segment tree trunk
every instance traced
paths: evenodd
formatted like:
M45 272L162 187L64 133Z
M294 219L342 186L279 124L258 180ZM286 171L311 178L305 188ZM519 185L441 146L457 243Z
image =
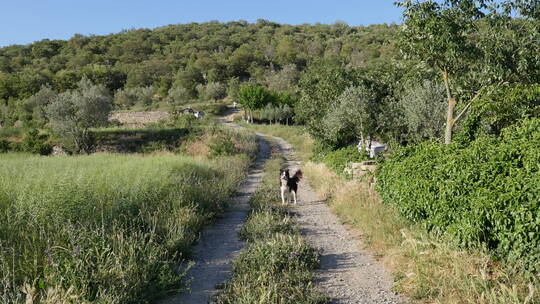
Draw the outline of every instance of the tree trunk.
M454 98L449 98L448 101L447 120L446 124L445 137L445 144L450 144L452 140L452 135L453 131L454 123L455 122L453 117L454 113L454 110L456 102Z
M447 116L445 135L445 144L450 144L452 140L452 136L455 119L454 121L454 111L456 103L455 97L454 99L451 94L447 69L446 71L446 67L443 71L443 76L444 82L446 89L448 103Z

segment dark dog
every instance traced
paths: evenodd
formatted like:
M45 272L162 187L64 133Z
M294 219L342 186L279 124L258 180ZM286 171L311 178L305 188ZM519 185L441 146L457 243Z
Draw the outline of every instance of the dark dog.
M299 169L291 178L289 170L280 170L280 186L282 203L285 204L285 197L287 193L292 194L294 200L294 204L297 204L297 196L298 184L302 177L302 173ZM290 195L288 195L287 204L290 198Z

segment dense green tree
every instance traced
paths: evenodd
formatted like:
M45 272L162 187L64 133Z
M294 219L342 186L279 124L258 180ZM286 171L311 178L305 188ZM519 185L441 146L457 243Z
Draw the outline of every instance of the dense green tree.
M234 101L236 101L238 98L238 92L240 88L240 82L238 78L237 77L233 77L229 79L227 86L227 96Z
M300 98L296 108L297 121L305 123L310 134L317 138L324 138L325 128L320 122L330 109L335 108L335 101L340 94L347 88L355 84L356 78L352 73L344 69L340 63L333 61L323 61L310 66L306 72L301 78L299 83L300 89Z
M261 109L268 104L272 102L272 94L265 89L265 88L261 86L249 85L245 85L240 88L238 95L238 99L240 104L247 110L248 114L247 120L253 123L253 110Z
M88 79L85 76L78 85L78 89L59 94L46 108L47 117L51 123L53 129L62 139L65 146L70 148L76 152L89 152L92 147L92 136L89 128L98 127L104 125L108 122L108 116L112 108L112 101L108 91L104 85L95 85Z
M518 20L511 18L512 8L519 8L525 2L531 4L535 8L519 10L533 17L538 5L527 1L507 1L502 7L499 1L475 0L453 1L455 0L425 1L402 0L398 4L404 8L404 24L401 28L400 35L401 48L407 56L420 60L439 71L445 85L448 104L445 137L445 143L450 143L455 124L459 121L477 98L481 88L506 81L538 81L538 71L540 60L537 55L540 50L540 43L535 43L540 35L535 20L522 19ZM458 115L454 113L457 104L463 109ZM464 100L458 104L457 100Z
M58 72L57 72L53 79L53 86L57 91L62 92L76 88L78 82L80 81L81 77L79 74L74 71L70 70L62 70Z
M250 68L251 63L254 58L252 50L246 45L243 45L236 49L230 57L228 67L230 75L238 77L242 79L247 79L250 75L248 72L249 66Z
M540 117L540 84L525 85L523 84L510 84L501 86L493 86L484 89L477 102L472 104L470 113L463 122L463 126L456 136L458 141L462 144L467 144L480 137L488 135L494 135L498 136L504 128L509 127L528 117Z
M174 88L179 87L183 88L188 91L190 98L194 98L197 96L197 92L196 87L204 81L203 76L199 70L193 66L190 66L185 69L179 70L176 75L173 85Z
M86 77L96 84L100 84L105 86L111 91L115 91L121 88L123 88L126 81L126 75L122 72L118 70L102 65L93 64L85 67L82 72Z
M406 0L399 3L405 8L404 17L404 25L401 32L401 47L407 55L420 59L440 71L446 88L448 104L445 138L445 143L450 143L455 122L454 110L456 105L456 99L451 90L450 83L452 77L463 72L479 54L477 47L468 37L477 30L475 20L484 17L481 7L483 1L470 0L460 1L417 1Z

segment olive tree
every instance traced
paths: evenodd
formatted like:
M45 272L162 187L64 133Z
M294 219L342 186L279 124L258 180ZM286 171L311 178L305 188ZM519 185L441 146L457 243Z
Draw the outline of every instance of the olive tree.
M399 105L403 114L404 122L408 130L408 139L414 141L420 141L428 139L434 139L438 140L442 138L442 133L445 121L444 119L445 105L445 90L444 86L438 83L426 80L420 85L412 87L408 87L404 95L400 101Z
M71 148L76 152L89 152L92 147L92 135L89 128L102 126L106 124L112 107L112 100L107 89L102 85L94 85L88 78L84 78L79 82L78 89L59 94L46 108L46 113L53 129L63 140L67 147Z
M381 102L380 97L375 91L364 85L348 87L336 100L336 107L325 115L322 121L322 126L324 129L324 143L330 146L337 147L347 144L357 139L363 140L374 136L377 132L379 123Z
M296 65L292 64L284 66L281 70L277 71L272 70L266 73L264 82L270 90L280 92L284 92L295 93L298 89L296 86L300 74L297 69Z
M467 112L473 102L478 99L482 88L509 81L538 81L538 68L540 68L540 59L537 55L540 50L538 24L538 0L497 1L493 0L426 0L422 1L402 0L396 4L404 8L404 21L400 33L400 46L406 57L422 61L439 72L444 83L447 102L445 140L446 145L451 142L454 126ZM515 13L519 14L523 20L517 20L510 17ZM462 109L458 115L454 114L457 105ZM521 21L524 25L514 26Z
M295 108L297 122L304 123L308 132L316 139L321 139L325 137L326 130L324 126L320 123L324 116L335 107L336 99L346 88L354 84L356 77L342 67L340 63L333 61L323 61L312 64L302 76L299 81L300 91L300 95L298 103Z
M137 104L144 106L148 106L152 104L155 95L157 91L153 86L148 86L146 87L140 87L128 88L122 89L117 91L114 97L115 104L116 104L124 108L129 108Z
M172 103L177 104L183 104L188 103L191 98L191 94L190 93L186 88L178 86L172 86L168 91L168 96Z
M47 123L47 119L45 109L56 97L57 93L50 88L50 86L45 85L35 94L28 98L23 101L23 106L32 116L32 120L38 123L43 124Z
M200 84L195 88L197 89L199 96L199 98L204 99L215 101L222 98L226 97L226 92L227 94L226 88L224 85L218 82L211 82L205 85L201 84Z

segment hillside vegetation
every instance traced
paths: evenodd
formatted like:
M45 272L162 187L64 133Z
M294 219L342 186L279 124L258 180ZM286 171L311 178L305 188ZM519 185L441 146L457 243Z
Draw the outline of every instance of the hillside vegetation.
M88 36L76 35L69 40L45 40L22 46L11 46L0 48L0 101L2 112L1 118L7 126L18 120L26 121L38 118L33 113L36 104L27 99L46 86L59 93L77 88L80 80L85 76L95 84L105 86L115 97L116 104L121 107L150 106L163 99L173 104L181 104L193 99L217 99L230 95L234 98L240 82L251 80L264 83L274 90L295 92L298 76L310 63L324 58L342 60L352 67L365 66L378 61L386 61L396 53L391 41L397 27L392 25L375 25L368 27L351 27L344 24L325 25L321 24L292 26L261 20L253 24L241 21L225 23L212 22L199 24L172 25L153 29L128 30L117 34L102 36Z

